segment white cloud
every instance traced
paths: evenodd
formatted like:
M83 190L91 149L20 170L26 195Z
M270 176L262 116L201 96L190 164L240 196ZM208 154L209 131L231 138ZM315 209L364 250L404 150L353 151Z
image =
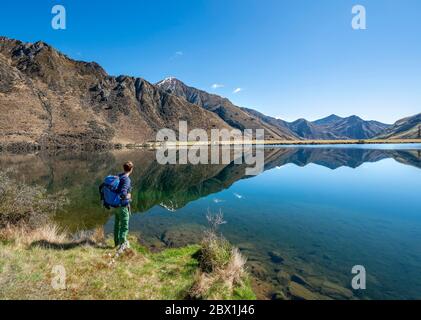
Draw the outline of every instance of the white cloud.
M239 93L240 92L244 90L241 88L237 88L232 92L235 94Z
M170 60L173 60L181 58L184 54L184 52L182 51L176 51L170 58Z
M212 84L211 88L214 89L222 88L225 86L222 84L214 83L216 84Z

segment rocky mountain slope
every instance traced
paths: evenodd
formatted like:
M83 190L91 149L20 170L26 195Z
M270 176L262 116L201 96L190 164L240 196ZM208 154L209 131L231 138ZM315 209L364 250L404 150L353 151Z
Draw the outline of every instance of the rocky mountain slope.
M329 121L326 120L326 118L312 123L318 127L320 132L333 134L335 136L339 139L368 139L372 138L376 136L391 126L377 121L368 121L364 120L359 117L354 115L346 118L342 118L332 115ZM320 126L320 121L326 123Z
M240 130L249 129L265 129L265 139L273 139L290 140L299 139L299 137L286 127L277 126L264 120L263 118L255 116L253 113L249 113L246 109L236 106L229 100L220 96L213 94L188 86L181 81L175 78L168 78L161 81L156 84L159 88L167 92L183 98L189 102L200 106L205 109L214 113L231 126Z
M388 139L421 139L421 112L419 114L399 120L392 126L388 128L385 132L380 135L379 138Z
M213 113L174 95L169 94L143 79L126 76L113 77L108 75L98 64L74 61L43 42L25 43L0 36L0 143L44 145L60 145L85 144L97 146L120 143L139 143L155 139L156 132L162 128L178 129L178 120L186 120L191 127L204 129L221 128L233 129Z
M324 128L304 119L299 119L295 121L287 124L288 127L299 136L305 139L314 139L319 140L328 139L326 140L332 139L330 140L341 139L333 132L329 131Z

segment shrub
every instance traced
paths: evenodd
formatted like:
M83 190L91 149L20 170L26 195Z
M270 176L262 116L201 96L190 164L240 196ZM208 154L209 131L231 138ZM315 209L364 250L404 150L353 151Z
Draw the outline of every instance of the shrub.
M10 176L11 171L0 171L0 228L11 226L23 226L31 228L36 228L45 224L47 220L67 203L66 194L66 190L52 195L47 193L46 189L40 186L31 186L16 180Z
M218 236L212 231L205 231L205 235L201 243L201 247L199 260L201 269L206 272L212 272L223 268L230 262L232 255L233 248L231 244L222 236Z
M245 269L246 260L241 254L238 249L232 246L222 235L217 235L218 226L226 223L223 219L222 211L215 215L208 213L207 218L211 228L206 231L201 244L201 248L198 256L200 271L197 275L197 278L189 293L191 298L200 299L230 299L234 298L247 299L255 296L247 283L248 278Z
M225 267L230 261L233 247L231 245L222 235L217 235L218 230L219 226L226 223L224 220L222 211L217 212L219 213L214 214L208 210L206 217L210 226L210 229L206 230L203 238L201 244L201 249L199 253L199 262L202 270L206 272L211 272Z

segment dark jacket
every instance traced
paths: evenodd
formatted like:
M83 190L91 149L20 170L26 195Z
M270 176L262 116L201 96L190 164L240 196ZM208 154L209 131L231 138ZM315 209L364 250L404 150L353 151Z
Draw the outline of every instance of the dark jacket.
M124 173L120 173L122 174L119 174L120 181L119 185L117 189L117 194L119 194L122 201L121 202L121 206L128 206L131 201L132 200L127 199L127 195L131 192L132 187L131 186L131 181L129 177Z

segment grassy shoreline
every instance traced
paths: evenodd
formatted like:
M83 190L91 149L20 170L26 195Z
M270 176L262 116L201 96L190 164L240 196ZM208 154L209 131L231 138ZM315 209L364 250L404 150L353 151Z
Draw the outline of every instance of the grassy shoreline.
M112 237L106 237L102 226L96 229L71 233L61 229L53 221L54 215L69 202L64 191L50 195L44 187L32 186L11 177L10 171L0 172L0 253L0 299L169 299L256 299L250 285L249 276L245 268L246 258L221 235L216 232L217 224L222 221L222 213L215 215L208 213L207 217L212 227L205 231L199 244L178 248L168 248L158 253L151 253L134 235L130 236L131 248L123 251L114 249ZM59 290L54 286L58 279L57 270L61 270L60 284L65 283L64 287Z
M201 249L201 245L192 245L180 248L169 248L154 254L138 243L136 238L131 236L132 248L117 257L110 238L100 245L93 240L64 241L64 238L58 239L54 231L38 231L38 236L22 241L17 233L12 237L0 236L0 299L54 299L89 300L93 299L110 300L133 299L176 300L192 298L192 288L197 287L202 275L198 253ZM208 287L201 287L201 299L218 299L231 300L256 299L251 287L248 273L241 275L241 281L230 283L222 279L213 283ZM52 284L57 276L56 271L57 265L65 271L65 288L54 289Z

